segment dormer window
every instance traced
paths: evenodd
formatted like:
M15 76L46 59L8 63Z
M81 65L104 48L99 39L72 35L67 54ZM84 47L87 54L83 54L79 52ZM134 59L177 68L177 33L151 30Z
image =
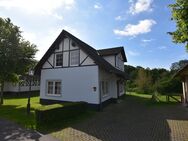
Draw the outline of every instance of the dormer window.
M63 54L62 53L58 53L57 55L56 53L56 67L62 66L63 64Z

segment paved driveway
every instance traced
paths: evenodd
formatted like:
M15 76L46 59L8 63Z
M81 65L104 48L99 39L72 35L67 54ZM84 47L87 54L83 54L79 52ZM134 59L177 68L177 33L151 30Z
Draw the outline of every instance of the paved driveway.
M130 96L125 98L121 103L117 104L112 104L107 107L101 112L98 113L91 118L57 132L53 133L53 135L60 139L64 141L188 141L188 110L180 105L150 105L146 104L145 99Z
M0 120L0 141L59 141L57 140L53 137L50 135L44 135L40 134L37 132L23 128L13 122L7 120L1 119Z

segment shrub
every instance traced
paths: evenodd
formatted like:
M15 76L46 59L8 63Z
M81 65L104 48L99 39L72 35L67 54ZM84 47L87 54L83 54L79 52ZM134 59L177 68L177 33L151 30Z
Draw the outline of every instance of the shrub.
M159 83L159 85L157 87L157 91L162 94L166 94L173 93L171 94L176 93L182 93L182 88L180 80L176 79L168 79L170 80L165 80Z
M72 118L86 111L87 104L84 102L77 102L73 103L69 103L64 105L62 104L55 104L38 107L35 111L36 113L36 123L37 127L43 126L44 125L51 124L55 122L69 120L67 119Z

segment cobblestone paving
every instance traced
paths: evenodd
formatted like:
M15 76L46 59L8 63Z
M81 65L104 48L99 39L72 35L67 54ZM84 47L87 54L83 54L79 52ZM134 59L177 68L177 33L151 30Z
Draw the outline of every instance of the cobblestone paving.
M60 141L56 139L50 135L44 135L40 134L37 132L27 129L23 128L15 123L4 119L0 119L0 141Z
M129 96L124 99L121 103L115 104L111 104L107 107L101 112L99 112L91 118L57 132L53 133L53 137L54 136L64 141L188 141L188 108L183 107L180 105L150 105L146 104L145 99L141 98L137 98Z

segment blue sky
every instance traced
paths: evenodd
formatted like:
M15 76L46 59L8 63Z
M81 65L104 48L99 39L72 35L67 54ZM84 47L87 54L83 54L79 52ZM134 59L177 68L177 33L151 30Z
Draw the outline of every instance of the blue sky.
M36 55L36 59L40 59L52 43L63 29L68 31L92 46L97 49L120 46L124 46L126 54L128 60L127 64L135 66L140 66L154 68L164 68L168 69L172 63L188 57L185 48L180 44L177 45L171 42L171 37L166 33L175 30L175 23L170 20L171 16L171 12L167 5L175 2L175 0L54 0L0 0L0 16L4 18L9 17L13 23L19 26L23 33L24 38L37 45L39 50L39 51Z

